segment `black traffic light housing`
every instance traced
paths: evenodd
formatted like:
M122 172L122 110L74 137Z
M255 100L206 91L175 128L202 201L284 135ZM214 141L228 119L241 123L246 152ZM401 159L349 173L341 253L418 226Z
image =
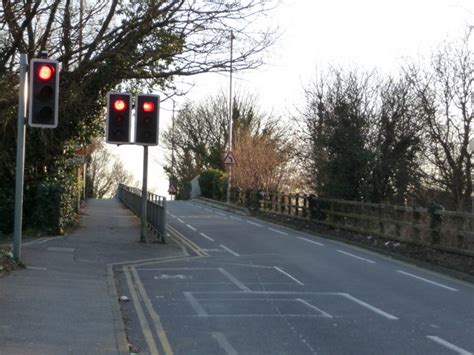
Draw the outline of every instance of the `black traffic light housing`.
M160 98L159 95L144 94L137 95L135 110L136 110L136 121L135 140L135 144L144 145L158 145L159 109Z
M130 143L130 127L132 103L131 100L131 94L127 93L123 93L109 92L107 96L107 116L106 139L106 143L121 144Z
M29 72L28 107L28 123L31 127L52 128L56 128L58 124L58 106L59 84L59 67L57 61L46 59L33 59L30 61Z

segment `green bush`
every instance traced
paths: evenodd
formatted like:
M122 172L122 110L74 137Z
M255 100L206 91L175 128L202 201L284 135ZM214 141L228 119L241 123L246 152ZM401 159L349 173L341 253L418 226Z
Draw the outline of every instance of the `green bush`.
M216 169L211 168L201 173L199 179L199 183L201 191L201 195L204 197L216 199L222 199L224 196L224 187L225 183L226 175L223 171Z

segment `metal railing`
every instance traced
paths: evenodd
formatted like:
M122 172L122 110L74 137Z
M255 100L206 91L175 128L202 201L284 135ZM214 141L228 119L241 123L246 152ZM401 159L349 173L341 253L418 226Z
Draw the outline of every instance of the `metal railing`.
M149 228L158 235L159 240L162 242L166 242L166 198L152 193L147 193L147 223ZM142 192L140 189L119 184L118 191L118 197L133 213L139 217L141 217L141 200Z

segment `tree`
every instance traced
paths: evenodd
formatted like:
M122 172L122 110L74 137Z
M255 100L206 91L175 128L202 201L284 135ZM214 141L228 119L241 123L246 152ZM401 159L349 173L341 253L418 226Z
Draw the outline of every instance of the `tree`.
M402 203L408 195L414 195L420 184L423 144L422 127L418 102L411 83L406 76L398 78L381 78L376 72L362 73L355 70L347 72L333 68L315 80L306 90L307 106L299 118L299 136L303 144L300 152L307 175L308 182L314 192L320 195L335 198Z
M369 181L370 189L370 202L387 202L400 204L405 202L407 198L415 196L421 188L422 166L422 154L424 147L422 132L423 126L418 108L416 96L406 75L396 79L389 77L383 80L377 91L377 95L379 104L375 112L375 120L371 130L370 149L373 153L373 157Z
M89 158L87 175L88 181L88 197L95 198L111 198L115 193L120 183L127 185L137 185L132 176L124 167L122 161L107 148L103 142L99 142Z
M302 156L306 165L308 182L314 191L320 195L348 199L363 200L367 190L367 176L370 163L371 155L367 145L370 125L373 117L372 109L373 99L370 83L370 74L359 74L355 71L345 73L340 70L332 68L327 75L319 77L306 91L307 107L301 118L299 134L305 144L305 152Z
M168 164L165 168L170 178L174 177L178 178L178 190L188 191L191 179L198 175L203 171L211 168L220 170L224 170L223 159L228 146L229 133L228 126L228 97L221 93L214 97L210 97L198 103L187 102L177 114L174 130L171 128L163 134L163 142L170 152L174 146L175 161L172 166L172 157L168 156ZM239 132L248 130L254 132L261 130L269 130L273 124L264 125L265 116L258 111L256 98L250 95L238 95L234 97L232 120L233 118L234 145ZM182 196L187 198L187 192Z
M291 176L290 172L287 168L292 157L291 152L291 142L288 138L284 139L282 133L273 129L260 132L252 132L249 130L239 130L237 133L234 148L234 154L238 163L232 167L232 178L233 184L245 191L260 189L267 191L278 191L288 188L291 184Z
M103 134L103 114L105 103L105 94L112 89L120 89L120 85L151 90L157 88L165 90L173 86L173 78L208 72L228 70L230 63L228 56L229 33L232 28L236 36L233 66L239 70L257 68L262 62L262 54L273 41L273 31L247 32L246 27L266 13L273 5L267 0L217 0L213 1L189 0L162 0L138 1L102 0L94 1L82 0L18 1L4 0L0 6L0 84L3 89L0 101L0 116L2 120L0 127L0 195L10 201L13 194L15 163L16 111L18 87L18 53L26 53L29 58L39 57L41 50L47 50L50 58L56 59L61 63L60 86L59 127L54 130L27 129L25 181L31 188L25 190L26 195L42 182L70 184L77 178L65 168L65 160L71 156L78 145L86 145ZM8 203L7 216L12 208Z
M424 153L428 163L425 169L425 182L429 188L450 192L450 199L444 202L448 208L469 211L472 188L471 169L471 155L468 151L468 146L471 135L471 127L473 118L471 100L474 88L473 84L474 76L473 56L469 48L468 37L458 43L446 43L433 54L428 69L421 69L416 65L412 64L405 69L416 92L425 138L428 144Z

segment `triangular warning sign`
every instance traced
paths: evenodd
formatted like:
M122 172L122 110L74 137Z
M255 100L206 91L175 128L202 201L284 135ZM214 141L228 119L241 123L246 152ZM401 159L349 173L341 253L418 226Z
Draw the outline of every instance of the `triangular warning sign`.
M233 151L228 151L224 159L224 164L235 164L237 163L232 152Z

